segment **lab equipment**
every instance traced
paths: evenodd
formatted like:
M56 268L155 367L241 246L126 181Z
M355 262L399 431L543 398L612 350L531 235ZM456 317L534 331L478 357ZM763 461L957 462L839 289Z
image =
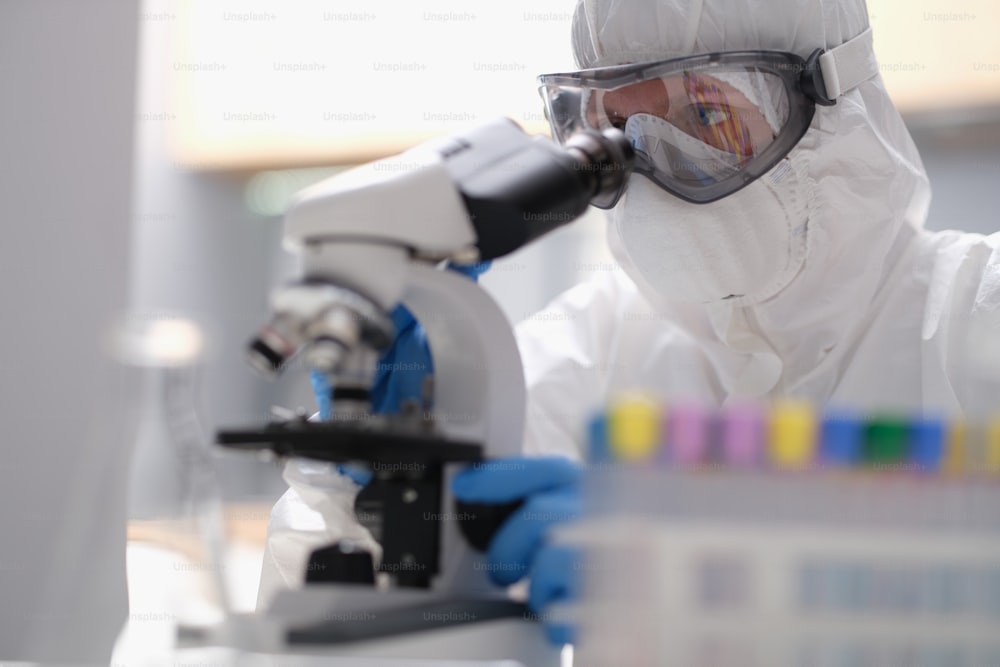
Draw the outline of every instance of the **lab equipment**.
M433 374L433 368L424 330L404 306L397 306L391 313L392 328L396 333L390 347L383 352L376 363L375 379L372 386L370 399L374 413L395 413L400 411L404 401L410 401L419 406L425 402L426 384ZM323 371L314 368L311 372L311 381L319 409L319 419L326 421L332 417L332 398L333 389L328 375Z
M818 412L806 403L746 404L722 411L684 402L663 403L629 396L613 403L592 421L590 448L595 457L583 479L584 519L563 529L558 542L582 547L583 602L575 610L561 609L562 618L580 624L574 663L582 666L614 664L757 665L973 665L994 663L1000 655L1000 427L1000 418L970 423L896 413Z
M252 364L272 375L297 355L328 376L332 402L331 420L320 424L298 419L260 429L221 431L217 441L229 447L370 467L374 478L362 489L344 479L344 489L323 488L317 497L341 514L346 504L337 499L356 494L356 515L379 543L381 554L345 540L317 543L299 567L307 586L279 593L254 631L242 635L255 649L273 651L328 651L333 654L404 658L517 659L528 665L558 664L559 651L545 642L540 625L488 581L486 563L465 542L482 543L514 508L492 513L480 505L474 513L452 499L449 482L453 463L479 463L518 452L522 441L524 386L514 337L501 311L473 281L433 267L443 259L470 266L503 255L578 217L593 199L614 198L626 182L632 160L629 145L618 130L584 133L560 147L544 138L529 138L511 121L501 120L464 134L420 146L401 155L343 174L303 191L286 215L285 245L303 256L303 279L274 293L272 317L248 347ZM371 401L378 356L395 335L388 313L402 303L424 327L435 368L430 403L395 414L374 414Z
M377 364L370 400L373 414L392 414L426 404L428 383L433 375L433 365L424 330L405 306L399 305L391 313L395 336L388 349L382 353ZM307 466L306 476L314 487L322 474L345 475L360 486L365 486L371 479L370 471L352 465L318 466L313 463L290 464ZM332 398L333 388L326 373L315 369L309 375L319 409L318 416L320 421L329 420L332 414ZM448 264L448 268L475 279L489 268L490 261L469 265ZM290 486L302 488L289 481ZM294 471L287 476L294 477Z
M612 402L607 412L594 418L589 429L589 460L648 463L665 466L701 468L722 465L732 469L763 470L865 470L873 472L902 471L928 475L952 474L1000 482L1000 413L978 421L880 412L865 412L834 407L820 412L807 402L786 400L764 405L746 402L719 409L692 402L660 403L642 394L623 396Z
M396 306L391 315L396 334L391 344L378 361L371 399L374 413L396 413L402 409L405 400L419 405L425 401L427 379L433 374L433 364L427 344L425 331L404 306ZM313 370L311 378L319 409L320 420L328 420L331 415L331 399L332 387L323 371ZM491 263L487 261L466 265L448 264L447 268L475 280L488 269Z

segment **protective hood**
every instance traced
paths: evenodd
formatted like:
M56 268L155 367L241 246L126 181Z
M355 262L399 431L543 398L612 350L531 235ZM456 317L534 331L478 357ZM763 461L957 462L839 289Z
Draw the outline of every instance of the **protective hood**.
M791 154L803 168L812 193L807 225L807 253L801 269L785 288L765 301L747 307L723 302L702 305L681 303L666 290L650 286L632 264L610 226L612 252L652 305L700 342L731 399L772 394L822 397L830 391L837 374L823 371L849 353L851 343L861 332L892 270L910 249L929 207L930 189L920 157L880 78L876 75L845 94L832 107L818 107L810 129ZM730 0L580 0L573 19L573 43L577 65L586 68L670 58L706 52L763 49L790 51L807 58L816 48L833 48L862 33L869 25L864 0L764 0L750 3Z

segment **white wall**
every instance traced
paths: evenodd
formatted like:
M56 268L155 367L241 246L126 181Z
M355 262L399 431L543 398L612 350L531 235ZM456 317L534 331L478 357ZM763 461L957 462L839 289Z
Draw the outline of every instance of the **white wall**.
M0 359L0 419L3 431L3 455L0 459L0 659L107 663L113 641L126 612L124 565L124 497L127 450L117 428L128 415L128 404L121 392L121 375L102 350L102 336L126 305L137 6L120 0L5 0L0 6L0 209L4 219L0 255L0 304L3 314Z
M244 179L236 175L194 171L178 166L170 153L169 137L173 124L184 121L168 86L176 58L171 36L180 14L172 0L147 0L143 4L140 20L141 34L136 122L136 197L130 297L133 318L184 317L195 321L205 334L207 345L201 393L202 414L207 432L213 434L218 428L247 426L267 422L270 406L283 385L271 383L255 374L244 360L245 344L268 315L267 304L280 245L280 221L251 213L244 203ZM275 497L282 484L276 468L264 469L253 461L229 461L221 473L228 493L249 493L260 490ZM155 459L135 473L148 479L156 474ZM185 76L212 77L213 73L190 72Z
M1000 230L1000 108L963 125L939 121L933 124L913 123L913 134L928 172L932 188L932 198L927 227L934 230L955 229L989 234Z

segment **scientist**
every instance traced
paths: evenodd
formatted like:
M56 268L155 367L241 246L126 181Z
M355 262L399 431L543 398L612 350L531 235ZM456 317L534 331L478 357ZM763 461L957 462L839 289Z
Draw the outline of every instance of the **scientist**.
M546 310L561 316L527 320L516 329L529 392L524 465L468 470L455 478L454 494L467 501L498 502L527 498L525 510L512 516L493 539L488 555L497 584L531 577L530 605L540 613L573 590L571 553L545 543L550 524L573 517L577 509L576 482L587 417L617 391L649 387L667 398L699 399L716 407L744 399L803 398L818 404L954 414L982 409L984 396L1000 396L994 339L1000 328L1000 237L923 230L931 193L921 159L877 72L864 0L580 0L573 15L572 43L581 72L541 77L556 138L583 127L619 126L629 137L639 158L639 171L609 216L609 244L623 271L603 272L559 297ZM262 590L298 583L303 555L293 555L286 535L308 523L312 508L324 505L323 515L349 514L354 481L300 464L285 473L293 487L273 512ZM817 49L825 49L823 86L799 88L793 75ZM397 361L422 352L419 326L409 320L390 354ZM663 60L719 53L727 66L709 73L703 57L664 65ZM367 541L357 528L327 527L330 542L342 536ZM636 63L623 79L596 68ZM413 379L381 377L380 384L402 386ZM556 641L569 639L565 628L550 628Z

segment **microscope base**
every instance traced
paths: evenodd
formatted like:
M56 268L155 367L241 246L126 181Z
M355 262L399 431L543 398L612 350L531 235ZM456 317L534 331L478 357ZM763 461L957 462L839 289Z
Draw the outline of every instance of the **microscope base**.
M479 662L516 661L528 667L558 667L561 663L561 649L548 644L541 624L521 604L502 598L462 598L418 591L394 591L375 593L362 586L311 586L303 590L285 591L278 595L264 616L254 615L232 618L228 622L228 645L247 651L287 655L366 657L399 660L475 661Z
M258 622L247 619L238 620L239 628L229 628L227 645L248 653L290 656L320 656L328 658L365 658L385 660L390 664L403 667L413 661L414 665L442 664L446 661L482 664L486 667L502 663L504 667L559 667L561 663L561 649L548 644L538 623L520 619L505 618L369 640L326 645L322 644L289 643L281 639L286 634L269 619L262 619Z

